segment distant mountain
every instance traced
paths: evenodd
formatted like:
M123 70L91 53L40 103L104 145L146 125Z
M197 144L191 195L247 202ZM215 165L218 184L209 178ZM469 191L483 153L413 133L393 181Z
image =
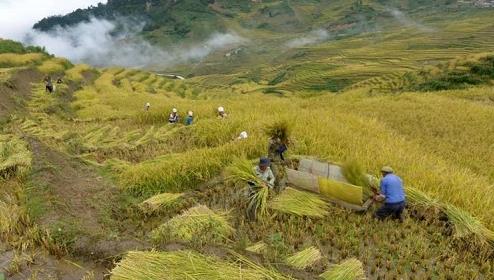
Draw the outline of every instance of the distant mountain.
M325 28L338 31L363 31L367 30L380 19L385 19L390 16L385 10L390 7L396 7L403 11L421 11L426 14L430 12L430 8L455 8L459 5L457 0L372 0L368 1L358 0L351 1L345 0L249 0L109 0L107 4L100 4L84 9L79 9L67 15L52 16L44 19L34 25L35 30L48 31L57 26L69 26L86 21L93 17L112 20L118 17L129 17L146 23L143 29L143 35L153 43L168 43L175 40L190 39L204 39L214 32L219 32L229 29L242 29L267 31L279 33L288 33L301 32L317 28Z

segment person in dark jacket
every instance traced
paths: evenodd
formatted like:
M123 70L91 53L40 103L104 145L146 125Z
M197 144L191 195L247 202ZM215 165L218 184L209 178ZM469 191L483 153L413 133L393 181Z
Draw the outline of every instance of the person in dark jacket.
M193 112L191 111L189 111L187 116L185 120L185 125L189 126L193 124L194 119Z
M373 198L377 201L384 201L384 204L376 211L375 216L378 219L383 220L389 217L402 221L402 214L406 204L405 195L402 179L398 176L394 174L394 170L390 166L386 166L381 169L381 172L383 177L380 183L380 193Z
M178 123L179 119L178 111L175 107L174 109L173 107L172 112L169 117L169 122L170 124L174 124Z

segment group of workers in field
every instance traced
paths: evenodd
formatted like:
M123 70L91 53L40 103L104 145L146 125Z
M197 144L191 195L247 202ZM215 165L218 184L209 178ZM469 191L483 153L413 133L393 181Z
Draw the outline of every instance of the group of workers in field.
M383 202L382 206L375 212L374 217L380 220L383 220L389 217L401 221L402 219L402 214L406 204L405 193L402 179L396 175L393 168L386 166L381 169L382 178L380 182L379 191L376 191L372 199L377 202ZM282 139L275 137L270 137L267 152L267 157L261 157L257 166L253 168L255 175L264 182L271 189L277 192L281 192L285 187L287 182L287 178L285 170L285 153L288 149L289 143L288 139ZM168 120L170 124L176 124L180 122L180 116L177 109L173 108ZM185 125L192 125L194 121L194 112L188 111L185 121ZM217 112L217 118L222 119L227 117L224 107L218 107ZM248 136L247 132L242 131L237 139L246 139ZM250 182L249 193L252 194L254 185ZM146 103L145 110L149 111L150 107L150 103ZM256 213L246 213L252 218Z
M50 76L48 76L44 78L45 86L45 91L49 93L52 93L56 91L56 85L53 84L52 79ZM64 81L60 78L58 78L56 83L58 84L62 84L63 82Z
M373 200L377 202L383 202L382 206L378 208L374 215L375 219L383 220L387 218L391 218L402 222L402 214L406 205L406 198L402 179L396 175L391 167L386 166L381 169L382 178L380 182L380 190L374 193ZM286 184L286 175L284 171L284 153L287 149L287 143L280 142L279 139L270 139L270 143L268 149L269 157L262 157L254 170L257 177L266 183L269 188L274 189L278 192L282 190Z
M169 115L168 122L171 124L176 124L180 123L181 118L177 108L173 108L170 114ZM192 125L194 121L194 115L193 111L188 111L184 123L187 127L188 126ZM220 106L217 110L217 117L221 119L223 119L227 117L227 115L224 107ZM151 104L147 102L144 107L145 111L147 112L150 110ZM246 136L246 132L242 132L245 134Z

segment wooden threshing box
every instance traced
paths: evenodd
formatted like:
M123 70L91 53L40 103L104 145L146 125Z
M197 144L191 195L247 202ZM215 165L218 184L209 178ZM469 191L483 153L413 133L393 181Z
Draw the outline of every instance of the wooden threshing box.
M288 185L289 184L297 188L320 194L328 200L336 204L349 209L357 211L367 211L372 202L372 198L364 199L364 191L362 187L350 184L343 175L341 167L335 164L309 159L301 159L297 169L287 168Z

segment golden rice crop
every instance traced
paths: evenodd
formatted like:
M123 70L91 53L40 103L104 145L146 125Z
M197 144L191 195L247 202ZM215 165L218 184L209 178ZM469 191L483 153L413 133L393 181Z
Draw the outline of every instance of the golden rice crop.
M3 53L1 54L0 55L0 67L16 67L30 64L41 61L44 57L44 55L40 53L17 54L11 53Z
M256 280L286 280L290 279L273 270L267 269L253 263L244 258L239 260L240 263L223 261L215 257L206 256L201 254L190 251L164 252L143 252L131 251L126 256L112 271L110 280L160 280L164 279L175 280L203 280L220 279L229 280L233 279Z
M320 260L321 260L322 256L320 251L316 248L314 247L310 247L308 248L296 253L285 260L286 264L298 269L304 269L313 265Z
M65 72L65 78L72 81L79 82L83 80L84 78L83 73L91 70L92 69L91 66L90 66L86 64L78 64L73 67Z
M29 151L25 142L13 136L9 135L0 135L0 178L9 178L14 176L21 175L25 174L30 168L32 159L31 152Z
M176 205L180 199L181 198L182 198L184 194L182 193L163 193L154 196L146 200L139 204L140 209L145 213L150 214L158 211L161 209L172 207Z
M273 199L269 204L270 208L281 212L295 215L300 216L305 216L323 218L327 213L328 203L322 199L319 195L303 191L301 191L288 187L280 194Z
M168 221L152 232L152 237L155 242L159 243L172 240L176 241L197 242L220 242L225 240L233 234L234 230L230 225L227 218L227 215L223 213L217 213L202 204L185 211L181 214Z
M334 265L324 273L320 275L321 278L327 280L358 280L365 279L365 275L363 269L362 263L356 259L349 259L339 264Z
M65 59L61 58L53 58L51 59L45 60L41 65L36 68L40 71L40 72L48 74L59 73L64 72L71 65L69 61Z
M279 139L284 143L288 143L290 138L291 128L290 122L287 120L280 120L282 121L278 121L273 124L266 127L265 132L269 137L275 139Z

